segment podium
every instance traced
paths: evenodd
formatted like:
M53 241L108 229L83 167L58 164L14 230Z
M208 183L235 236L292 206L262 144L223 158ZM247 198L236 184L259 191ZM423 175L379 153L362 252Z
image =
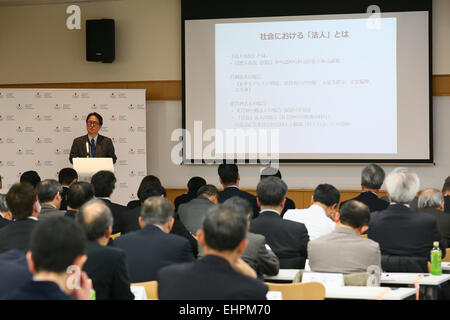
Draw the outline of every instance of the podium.
M77 171L78 175L78 181L85 181L90 182L93 175L99 171L104 170L114 172L114 168L112 158L102 158L73 158L73 168Z

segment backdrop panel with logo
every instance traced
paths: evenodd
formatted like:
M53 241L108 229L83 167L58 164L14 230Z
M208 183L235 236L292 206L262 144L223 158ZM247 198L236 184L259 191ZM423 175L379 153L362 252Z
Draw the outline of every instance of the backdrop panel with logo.
M36 170L42 179L50 178L58 179L59 170L65 167L72 167L69 158L70 149L74 138L86 134L86 116L91 112L98 112L103 118L103 124L99 134L112 138L117 158L114 168L117 181L111 200L125 205L128 201L137 199L136 193L141 180L146 174L146 125L145 90L103 89L0 89L0 174L3 178L3 188L0 193L6 193L11 185L19 181L20 175L26 170Z

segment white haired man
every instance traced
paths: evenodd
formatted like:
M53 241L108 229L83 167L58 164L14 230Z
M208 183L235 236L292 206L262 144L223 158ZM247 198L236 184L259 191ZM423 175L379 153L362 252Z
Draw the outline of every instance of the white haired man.
M409 208L409 204L414 198L419 190L420 182L416 173L410 171L406 168L395 168L386 178L385 183L389 195L390 205L386 210L372 212L371 216L368 233L369 238L379 243L382 255L382 264L383 270L390 272L426 272L427 264L434 241L439 241L444 256L447 241L443 240L438 230L436 218L431 214L419 212L413 210Z

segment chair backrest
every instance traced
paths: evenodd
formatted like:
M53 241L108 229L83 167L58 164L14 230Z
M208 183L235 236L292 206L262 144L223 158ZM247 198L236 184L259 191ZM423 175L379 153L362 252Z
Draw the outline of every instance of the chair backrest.
M135 286L143 286L145 289L148 301L149 300L158 300L158 282L156 281L148 281L146 282L133 283L130 285Z
M446 248L446 254L445 258L442 259L443 262L450 262L450 248Z
M325 287L322 283L318 282L296 283L277 283L265 282L269 289L269 291L280 291L282 295L282 300L324 300L325 296Z
M112 234L111 237L113 240L121 235L121 232L117 232L119 233Z

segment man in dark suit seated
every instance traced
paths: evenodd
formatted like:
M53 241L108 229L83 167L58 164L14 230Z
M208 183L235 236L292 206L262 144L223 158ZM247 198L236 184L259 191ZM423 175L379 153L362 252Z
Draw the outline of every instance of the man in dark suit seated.
M34 228L38 223L39 210L37 203L36 190L28 183L20 183L12 185L6 196L6 201L15 221L0 229L0 253L13 249L17 249L26 252L29 248L31 233Z
M89 183L84 181L80 181L73 184L69 189L67 196L67 210L65 216L72 218L75 218L78 213L81 206L93 198L94 198L94 187Z
M107 246L109 240L112 232L113 218L110 210L101 200L92 200L82 206L76 220L84 230L88 239L87 250L87 255L88 259L83 268L93 283L93 287L96 292L96 300L133 300L134 296L131 291L127 265L124 251L119 248Z
M144 201L139 220L141 230L129 233L119 237L114 240L114 246L118 247L124 250L126 254L130 276L131 283L156 280L156 275L160 268L172 264L192 261L195 259L189 242L184 238L180 236L169 234L174 222L173 215L174 211L171 203L168 199L161 197L150 197Z
M7 203L6 202L6 195L4 194L0 194L0 228L4 227L12 221L12 214L8 207Z
M196 198L198 194L198 190L203 186L207 184L205 179L201 177L195 176L197 177L192 177L188 182L187 186L188 190L187 189L188 192L179 196L175 198L174 203L175 207L175 211L178 212L179 206L184 203L187 203Z
M450 214L445 212L444 211L444 198L442 194L439 190L435 189L427 189L422 192L418 200L418 211L423 212L431 213L436 217L438 229L441 235L447 242L447 244L450 244Z
M60 210L67 210L67 193L71 185L77 182L78 180L78 176L77 171L72 168L69 167L61 169L58 175L58 180L61 185L63 189L62 193L61 194L62 199L61 201Z
M143 189L147 188L150 185L158 185L162 186L161 182L159 178L153 175L146 175L142 180L140 184L137 193L138 200L132 200L127 203L127 208L131 210L137 207L140 207L142 202L145 200L140 195Z
M32 170L24 172L23 172L20 178L20 183L21 183L25 182L30 184L34 187L32 188L36 188L39 182L40 184L41 180L41 179L39 175L36 171Z
M193 236L187 229L180 219L178 214L176 211L174 214L174 221L170 234L178 235L186 238L190 243L194 257L197 257L198 253L198 247L197 240ZM154 196L161 197L166 197L166 191L164 187L159 184L145 184L139 189L138 196L142 203L147 199ZM141 214L142 207L140 206L130 209L126 217L124 231L123 229L122 234L129 233L127 232L137 231L141 229L139 221Z
M6 295L10 294L15 290L21 287L27 281L31 280L32 276L28 268L25 252L16 249L12 249L0 254L0 298L0 299Z
M201 228L202 224L202 220L206 213L208 209L218 203L218 192L217 188L213 185L208 184L201 187L198 191L198 197L186 203L181 204L179 208L178 213L182 223L186 226L190 233L195 234Z
M86 244L87 241L84 232L78 224L73 220L63 216L56 217L52 217L39 223L33 231L31 238L30 250L26 255L29 269L33 275L33 279L29 280L21 287L9 295L4 298L8 300L71 300L75 299L86 300L90 299L92 286L85 272L80 272L87 258L85 254Z
M63 189L59 182L53 179L47 179L40 182L37 187L37 194L39 202L41 206L39 218L41 221L53 216L63 216L65 212L59 211L62 198L61 194Z
M384 181L385 177L385 172L381 167L376 164L370 164L362 170L361 179L361 183L362 193L358 196L350 200L356 200L361 202L367 205L370 211L370 212L384 210L390 205L387 201L380 199L377 195ZM343 201L340 206L341 207L347 201Z
M280 179L276 177L270 177L260 181L257 187L257 197L258 205L262 208L259 216L251 221L250 230L251 232L264 235L268 244L279 259L281 269L303 269L307 258L307 245L310 237L304 224L283 219L280 214L284 206L287 189L287 185Z
M259 207L256 201L256 197L250 193L240 190L239 187L240 176L238 170L238 166L235 164L228 164L224 163L219 165L218 170L219 180L224 188L224 190L220 192L218 196L219 203L222 203L228 199L234 196L238 196L247 200L251 203L254 212L253 217L254 219L259 213Z
M94 112L87 115L86 120L86 124L87 134L74 139L70 152L69 160L72 164L72 159L78 157L86 158L87 156L92 157L103 157L112 158L114 164L116 162L117 158L115 154L115 150L111 139L107 137L100 135L99 132L103 124L103 119L101 115L95 112Z
M158 295L160 300L265 300L268 288L262 281L255 279L256 274L252 268L240 259L240 255L245 249L247 242L245 236L247 231L248 221L245 215L221 205L210 207L204 220L202 229L198 231L197 235L200 245L204 248L205 256L196 262L179 264L162 268L158 274Z
M278 274L279 270L279 259L268 246L265 238L263 235L254 233L248 231L246 235L248 242L246 249L241 253L241 258L255 270L259 278L263 278L263 275L273 276ZM250 221L252 216L253 210L249 202L246 200L236 196L225 201L221 206L229 208L237 212L239 212L249 220L248 227L250 227Z
M268 177L272 176L276 176L280 179L282 179L281 173L279 169L274 167L267 167L263 169L262 170L260 176L261 180ZM281 217L283 217L287 210L296 208L295 203L291 198L286 197L286 202L282 212L281 213Z
M110 198L115 188L116 179L115 174L109 171L103 170L98 172L92 176L91 183L94 187L95 197L103 200L110 209L112 213L114 220L113 230L113 234L121 232L125 229L125 221L128 214L129 209L125 206L112 202Z
M432 214L419 212L411 210L408 205L414 198L419 190L420 182L416 173L410 171L406 168L396 168L387 176L385 182L391 203L386 210L372 212L368 232L368 238L373 240L379 243L382 256L382 269L388 272L422 272L419 270L398 270L398 265L400 265L402 259L392 258L388 260L396 262L387 266L386 261L386 256L406 257L409 266L419 265L412 259L422 259L422 265L426 265L426 261L430 259L430 252L433 246L433 241L439 241L443 256L445 256L446 241L442 238L438 230L436 218Z

